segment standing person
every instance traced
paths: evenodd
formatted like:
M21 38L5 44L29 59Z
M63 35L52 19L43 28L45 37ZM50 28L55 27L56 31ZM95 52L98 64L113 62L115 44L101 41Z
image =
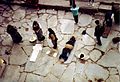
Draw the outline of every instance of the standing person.
M112 11L109 11L105 13L105 18L106 26L111 28L112 26Z
M13 25L8 25L7 28L7 33L10 34L14 43L20 43L22 41L22 37L17 30L16 27L12 26Z
M45 38L43 35L42 29L40 28L38 23L39 22L35 21L33 23L33 29L36 35L37 35L37 39L40 41L43 41Z
M89 4L87 5L91 5L91 3L93 7L94 5L94 0L89 0Z
M76 7L76 5L72 5L74 6L69 10L71 10L74 18L75 23L77 24L78 22L78 13L79 7Z
M69 0L71 8L72 7L73 7L74 4L75 6L75 0Z
M58 38L56 36L54 31L50 28L48 28L49 34L49 40L50 38L53 44L53 48L56 49L57 49L57 42Z
M120 24L120 12L119 5L115 5L113 1L112 3L112 12L114 15L114 20L115 24Z
M101 26L99 22L99 20L96 20L95 22L97 26L95 28L94 36L95 36L97 40L97 44L101 46L102 44L100 38L101 37L103 32Z

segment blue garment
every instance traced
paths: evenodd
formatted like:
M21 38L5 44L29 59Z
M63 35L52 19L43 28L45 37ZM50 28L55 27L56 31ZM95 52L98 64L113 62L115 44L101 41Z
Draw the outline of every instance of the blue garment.
M73 15L74 16L78 15L78 13L79 7L75 7L77 8L71 8L70 10L72 11Z

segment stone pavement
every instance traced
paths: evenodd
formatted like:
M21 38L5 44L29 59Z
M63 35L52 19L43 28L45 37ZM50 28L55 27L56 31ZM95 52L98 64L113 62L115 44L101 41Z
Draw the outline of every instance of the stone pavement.
M108 37L109 38L101 38L102 40L103 45L99 47L96 43L96 40L94 36L95 23L93 22L97 19L100 19L102 22L102 17L97 16L97 15L93 17L88 15L79 13L79 24L75 26L74 21L71 12L48 10L43 9L41 10L31 9L24 7L16 6L12 6L14 10L14 11L10 10L7 6L3 5L0 5L0 56L1 56L6 60L8 64L6 69L5 70L3 75L1 79L0 77L0 82L120 82L120 53L119 49L118 44L112 44L111 40L112 40L113 37L120 36L120 30L119 26L115 25L113 27ZM37 59L35 63L29 61L29 59L31 55L34 44L30 43L29 44L29 40L33 34L32 25L32 24L34 20L38 21L41 25L43 31L46 38L44 42L42 43L43 45L43 49L38 55ZM65 44L69 39L72 35L75 35L77 40L74 48L65 64L61 64L58 62L58 58ZM49 27L53 29L56 33L58 38L58 56L56 57L52 57L47 55L46 52L52 49L47 42L48 34L47 30ZM19 44L13 44L11 38L6 32L6 27L8 24L15 25L20 33L23 37L23 42ZM82 62L78 59L78 55L81 53L85 53L84 54L89 57L83 62ZM83 35L81 34L84 29L85 31L85 28L88 34L89 35ZM4 52L8 51L12 52L8 55Z

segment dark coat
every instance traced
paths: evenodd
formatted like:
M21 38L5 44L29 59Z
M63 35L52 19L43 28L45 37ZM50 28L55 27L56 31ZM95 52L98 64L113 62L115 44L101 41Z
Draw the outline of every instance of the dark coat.
M97 25L95 28L94 36L98 37L102 36L102 35L104 31L104 27L100 26L102 25Z

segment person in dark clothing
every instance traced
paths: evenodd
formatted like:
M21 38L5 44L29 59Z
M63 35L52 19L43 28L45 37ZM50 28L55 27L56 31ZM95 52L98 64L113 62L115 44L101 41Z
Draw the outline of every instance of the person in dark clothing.
M115 24L120 24L120 10L119 5L115 5L113 1L112 3L112 12L114 15L114 20Z
M57 42L58 38L56 36L55 32L50 28L48 28L49 34L49 40L50 38L53 44L53 48L56 49L57 49Z
M111 19L112 15L112 11L109 11L105 13L105 18L106 26L108 27L112 27L112 17Z
M99 22L99 20L96 20L95 22L97 26L95 28L94 36L96 36L97 42L97 44L101 46L102 44L100 38L102 36L103 32L101 26Z
M46 38L43 36L43 31L42 30L39 26L38 22L36 21L34 21L33 24L33 29L36 35L37 35L37 39L40 41L42 41Z
M67 43L66 41L66 44L62 51L62 53L59 57L59 58L62 64L64 62L68 59L68 57L70 54L73 48L74 48L74 43L75 45L76 40L74 36L73 35Z
M7 33L10 34L14 43L20 43L22 41L22 37L14 26L10 25L8 25L7 28Z

